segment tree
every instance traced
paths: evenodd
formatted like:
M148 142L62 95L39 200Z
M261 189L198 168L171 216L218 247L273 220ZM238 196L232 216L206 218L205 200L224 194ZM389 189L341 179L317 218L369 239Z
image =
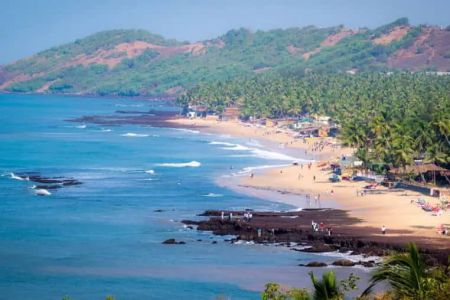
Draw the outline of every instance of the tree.
M444 292L448 285L445 281L446 276L442 276L438 279L427 267L422 258L416 245L411 243L409 244L407 253L396 254L387 259L372 275L369 287L364 291L363 295L368 295L376 284L386 281L390 284L395 299L404 299L429 300L436 299L431 296Z
M338 286L334 272L330 271L322 273L322 280L317 279L312 272L309 273L314 287L314 291L313 300L338 300L343 299L344 295L340 290Z

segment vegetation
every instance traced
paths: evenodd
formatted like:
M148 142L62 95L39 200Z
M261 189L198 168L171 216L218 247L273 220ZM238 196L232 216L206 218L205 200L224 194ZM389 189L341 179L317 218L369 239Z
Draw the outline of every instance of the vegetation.
M266 76L258 78L201 84L182 95L178 100L181 105L190 105L197 104L206 105L210 111L219 112L230 106L240 106L242 118L268 118L297 117L304 114L326 114L341 126L341 138L347 144L357 148L357 155L364 163L366 167L377 164L398 167L402 167L412 163L415 158L448 166L450 161L450 76L438 76L421 73L365 73L357 75L340 74L330 75L311 74L301 77Z
M317 73L340 73L353 69L360 71L385 71L389 69L387 64L388 58L398 50L410 46L422 30L422 26L412 26L405 37L386 45L373 44L374 39L398 26L408 26L408 20L404 18L372 30L363 29L342 39L333 45L323 46L322 42L334 34L341 32L344 28L340 26L326 28L306 27L253 32L246 29L232 30L215 39L201 42L202 49L196 52L183 47L186 43L169 40L142 30L116 30L101 32L65 45L50 49L3 67L0 71L0 82L9 78L26 78L26 80L10 84L6 89L15 92L35 92L47 83L50 87L47 92L54 93L79 93L101 95L140 96L151 96L169 94L172 87L178 90L189 89L200 83L206 83L242 78L263 77L267 75L298 76L313 71ZM132 57L115 46L133 42L143 42L158 46ZM108 59L116 59L116 63L108 66L105 61L105 54ZM307 60L302 56L307 53L314 53ZM91 59L82 64L82 60L88 57Z
M363 300L371 299L380 300L439 300L450 299L450 266L446 270L443 266L437 267L431 267L425 264L422 257L417 248L414 244L408 244L408 252L396 254L386 260L373 272L369 287L356 299ZM342 281L338 284L334 273L331 271L323 273L322 280L318 280L311 272L310 274L313 285L313 290L312 295L305 289L282 289L277 283L270 283L266 285L266 289L262 294L262 299L267 300L332 300L349 299L345 292L356 288L356 278L353 274L346 280ZM384 293L372 295L372 289L376 284L381 282L385 282L389 284L390 289Z

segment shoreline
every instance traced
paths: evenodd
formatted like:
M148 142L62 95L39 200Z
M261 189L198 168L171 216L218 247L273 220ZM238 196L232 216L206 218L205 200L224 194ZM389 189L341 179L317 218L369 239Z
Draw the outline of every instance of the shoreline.
M376 194L367 194L363 197L357 196L357 191L362 190L367 183L346 181L335 183L328 182L329 171L323 167L323 161L331 161L344 155L349 156L354 150L347 148L343 148L334 138L296 140L286 131L271 127L254 126L236 121L219 121L215 119L190 119L182 118L175 113L164 114L154 117L148 116L143 112L134 112L137 114L126 116L86 116L70 121L93 123L104 125L121 125L126 124L176 128L194 129L205 133L223 135L256 141L262 149L273 151L298 158L295 166L292 161L284 161L283 167L270 167L253 171L242 176L220 177L215 180L218 184L239 192L269 201L282 203L299 208L305 208L305 195L309 195L309 208L322 207L332 207L348 211L350 216L363 220L355 226L375 228L371 236L381 235L381 226L387 226L387 232L386 237L407 237L413 242L420 242L423 238L427 238L426 246L447 250L450 250L450 237L437 234L435 228L439 224L450 225L450 213L442 216L432 216L412 203L418 198L435 203L438 199L414 192L401 190L392 190L382 187L377 188ZM318 151L314 151L320 141L324 146ZM306 163L307 159L314 161L309 169Z
M314 161L309 169L305 163L283 167L278 166L253 171L253 176L245 175L228 178L221 177L217 180L218 184L239 192L247 194L265 200L283 203L299 208L329 208L342 209L348 212L351 217L361 219L361 223L353 225L359 227L370 227L374 229L370 236L376 237L381 234L381 226L387 226L386 238L403 238L429 248L445 250L450 250L450 237L439 235L434 228L440 224L450 225L450 215L447 210L442 216L434 216L418 207L412 202L420 198L432 203L438 203L438 199L415 192L398 189L388 189L384 187L378 187L374 193L367 193L363 196L357 196L358 191L364 190L368 183L344 181L336 183L328 182L329 170L322 170L323 161L332 161L338 156L351 154L353 149L325 147L324 151L312 154ZM215 134L226 134L233 137L250 138L261 142L263 146L271 143L271 149L283 153L297 153L301 155L308 151L310 156L311 142L306 144L300 141L295 141L284 132L271 128L250 127L239 122L196 119L172 119L167 122L177 126L183 125L190 128L194 127L199 131ZM330 139L325 139L334 145L339 143ZM305 195L309 195L310 200L305 200ZM304 206L309 201L310 206ZM277 147L282 144L286 147Z

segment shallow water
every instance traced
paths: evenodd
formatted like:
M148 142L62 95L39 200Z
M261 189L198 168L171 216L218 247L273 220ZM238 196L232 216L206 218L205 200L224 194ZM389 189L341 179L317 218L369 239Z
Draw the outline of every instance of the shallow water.
M96 99L77 97L18 95L2 94L0 98L0 193L0 293L4 299L59 299L68 294L74 299L101 299L107 294L115 295L117 299L213 299L220 295L236 299L257 299L265 281L276 281L296 285L308 285L307 270L296 266L317 257L310 254L301 254L284 248L255 245L232 245L208 233L187 229L178 221L191 218L206 209L226 209L285 210L293 207L246 196L217 185L215 178L254 166L289 163L291 157L262 149L252 141L202 134L198 131L138 126L104 126L66 122L67 119L90 115L111 115L117 110L177 109L163 102L135 101L123 99ZM31 188L33 182L11 179L11 173L39 172L44 176L63 176L79 180L84 184L52 190L50 196L37 196ZM185 241L186 245L162 245L161 242L169 238Z

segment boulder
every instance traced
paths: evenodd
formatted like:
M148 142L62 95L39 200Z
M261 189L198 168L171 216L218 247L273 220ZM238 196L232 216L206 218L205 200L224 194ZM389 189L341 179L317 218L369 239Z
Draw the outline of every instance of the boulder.
M187 244L183 241L177 241L173 238L169 238L171 239L168 239L162 242L162 244L167 244L171 245L178 244Z
M327 265L326 263L322 262L312 261L314 262L310 262L303 266L310 267L326 267Z
M346 259L342 259L335 261L331 264L335 266L351 267L355 265L356 263L350 260Z

